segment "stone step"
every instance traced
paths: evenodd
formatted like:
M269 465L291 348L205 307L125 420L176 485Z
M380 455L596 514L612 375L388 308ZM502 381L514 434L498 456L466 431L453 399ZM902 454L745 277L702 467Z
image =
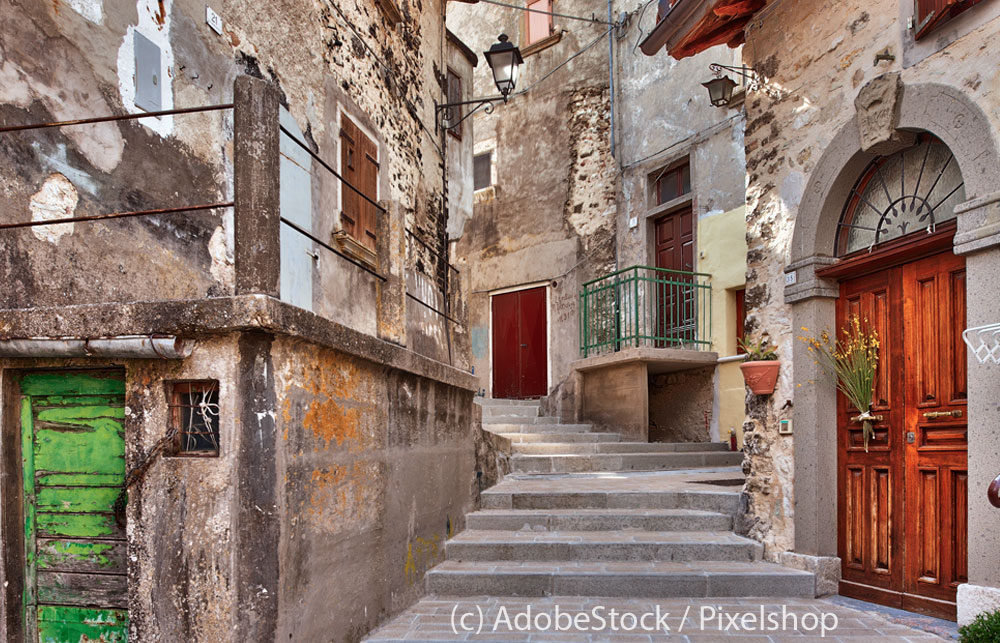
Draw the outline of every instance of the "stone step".
M519 445L516 450L520 454L533 455L604 454L688 452L729 451L728 445L721 443L654 443L632 442L560 444L554 440L548 443L539 443Z
M584 432L563 433L559 432L534 433L528 432L502 433L490 427L489 431L510 439L512 443L524 444L529 443L550 443L554 441L562 444L571 443L586 443L591 442L610 443L619 441L622 437L618 433Z
M474 398L475 403L485 407L488 406L532 406L539 407L541 403L541 399L513 399L477 397Z
M500 531L467 529L446 542L445 551L448 560L469 561L647 561L759 561L764 550L761 544L729 532L718 531L702 532L658 532L631 530L601 531Z
M484 421L483 425L485 429L495 433L518 433L522 432L531 433L543 433L548 432L552 433L589 432L594 427L590 424L566 424L554 423L550 421L543 423L514 423L504 422L488 423Z
M466 515L466 528L472 530L510 530L553 531L564 530L583 531L628 530L661 531L710 531L731 530L733 518L728 514L688 509L665 509L657 510L635 509L576 509L566 510L550 509L546 510L482 510Z
M540 410L540 406L516 405L491 405L483 407L483 418L500 416L511 417L535 417L539 416Z
M529 425L538 425L575 424L568 422L563 422L560 418L556 418L544 416L533 417L517 415L496 415L494 416L484 416L481 422L485 425L504 424Z
M511 458L512 471L518 473L547 473L639 471L668 470L707 467L736 466L743 462L743 452L713 451L714 452L597 454L567 455L516 455Z
M482 493L482 509L645 509L694 509L733 515L737 511L740 493L729 491L645 490L615 492L599 491L535 491L520 491L506 481L501 485L495 486Z
M815 579L813 574L760 561L628 562L566 561L559 562L466 561L447 560L426 573L427 591L440 595L545 596L550 595L654 598L691 597L814 597Z

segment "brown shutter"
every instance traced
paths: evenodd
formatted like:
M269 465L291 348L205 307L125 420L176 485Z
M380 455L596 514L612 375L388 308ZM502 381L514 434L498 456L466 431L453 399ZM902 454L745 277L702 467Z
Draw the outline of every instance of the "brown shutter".
M939 26L982 0L915 0L915 28L914 38L919 39L931 32Z
M462 102L462 86L461 79L450 67L447 71L447 103L457 103ZM458 121L462 118L464 110L460 107L451 108L452 119L450 124ZM462 132L462 123L447 130L460 139Z
M358 147L358 140L359 130L346 116L342 114L340 135L341 147L341 175L345 183L358 187L358 173L360 151ZM357 239L361 214L360 207L361 200L358 194L345 185L341 185L341 227L350 236Z
M376 232L378 211L372 202L377 202L378 194L378 149L376 143L363 133L346 115L341 115L341 173L345 181L364 195L366 199L346 185L342 187L342 229L357 241L375 251L376 247Z

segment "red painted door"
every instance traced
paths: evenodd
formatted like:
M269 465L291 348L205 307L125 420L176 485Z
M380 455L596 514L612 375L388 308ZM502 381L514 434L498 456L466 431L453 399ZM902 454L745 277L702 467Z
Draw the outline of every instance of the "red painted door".
M543 287L493 296L492 301L493 346L493 398L522 398L544 396L547 392L547 320L546 291Z
M662 339L656 342L656 347L671 347L696 338L694 288L688 285L692 280L689 275L659 272L656 276L656 300L657 336ZM667 270L689 272L694 270L694 223L692 210L688 208L657 219L655 223L655 247L656 267Z
M950 253L943 253L842 283L838 311L838 328L855 314L868 321L880 335L880 356L873 412L883 418L875 424L867 453L864 448L861 424L850 420L859 413L838 393L839 477L839 546L842 563L841 594L953 619L957 584L967 581L967 426L966 351L960 335L965 325L965 260Z

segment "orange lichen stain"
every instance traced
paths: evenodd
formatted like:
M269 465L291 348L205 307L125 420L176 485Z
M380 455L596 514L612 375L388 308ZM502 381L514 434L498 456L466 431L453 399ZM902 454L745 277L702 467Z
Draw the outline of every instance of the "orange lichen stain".
M303 512L317 526L331 532L360 528L375 522L377 515L378 478L377 464L356 462L349 465L331 467L312 471L309 478L311 490L308 498L303 504Z
M159 9L153 16L156 23L162 27L165 23L166 13L166 9L164 0L159 0L158 5Z
M303 425L314 433L316 437L325 442L325 448L329 449L334 440L338 448L346 442L356 442L360 433L361 412L356 408L345 408L335 400L329 398L321 401L317 400L310 404L303 420Z
M440 542L442 537L434 535L428 539L417 537L407 545L407 554L404 566L404 573L408 583L412 585L419 580L422 573L441 558Z

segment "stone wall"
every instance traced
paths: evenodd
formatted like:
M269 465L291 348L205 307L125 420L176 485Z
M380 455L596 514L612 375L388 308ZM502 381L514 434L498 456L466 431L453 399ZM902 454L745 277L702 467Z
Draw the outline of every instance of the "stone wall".
M832 327L832 303L818 303L794 320L789 299L836 298L837 288L812 277L812 271L833 253L833 228L843 202L802 204L814 197L805 189L811 184L820 195L850 160L859 173L864 164L837 150L838 136L853 124L857 92L877 76L898 72L906 88L926 86L925 97L914 103L908 119L963 147L955 156L975 157L977 145L985 151L977 158L989 160L1000 122L1000 76L984 62L985 50L1000 32L996 7L982 6L947 24L921 44L915 44L906 26L909 3L818 2L785 4L748 28L744 60L767 77L766 89L749 93L746 100L747 238L749 246L746 301L748 312L747 330L776 342L783 366L774 396L749 398L745 438L749 533L766 544L769 558L792 548L812 554L835 555L836 541L817 524L817 515L830 516L829 480L823 477L836 457L836 444L816 437L832 435L826 426L834 420L819 411L832 411L832 384L824 384L795 338L809 319ZM962 112L965 98L982 111L992 133L973 141L959 131L966 117L951 118L944 104ZM968 198L986 196L971 185L973 176L984 187L981 173L992 168L965 161L962 167ZM974 537L970 537L970 580L993 578L992 564L977 569ZM797 437L777 436L777 421L794 413L798 419ZM986 507L973 507L982 485L970 479L970 516L985 515ZM974 468L976 428L970 421L970 472ZM804 471L800 486L793 471L793 450ZM896 59L876 62L875 54L887 50ZM794 510L812 516L809 520L792 522ZM786 288L786 272L797 275L797 283ZM835 160L821 173L817 171L823 158ZM820 219L819 208L830 208L833 217ZM844 177L846 191L859 174ZM970 324L973 320L974 293L970 290ZM930 96L945 96L944 103L931 104ZM813 456L799 456L799 450L808 446ZM975 375L970 368L970 402ZM789 266L791 260L808 262Z
M549 288L549 391L560 390L570 374L569 363L578 357L577 300L580 283L614 267L615 163L610 150L610 104L607 44L604 25L554 18L558 41L526 57L517 85L518 94L491 113L474 116L476 152L493 151L495 186L478 194L471 219L452 229L454 261L462 272L463 289L468 295L468 316L473 365L483 391L490 393L490 292L533 284ZM476 52L488 50L502 31L524 50L523 12L501 7L452 3L448 8L448 27ZM576 15L606 15L607 5L593 0L577 0L559 5L558 11ZM474 96L491 96L497 94L488 65L482 64L476 70ZM597 43L546 79L542 77L596 39Z
M380 144L379 200L387 206L379 269L392 277L382 292L374 278L320 247L307 244L318 257L312 269L315 297L304 305L355 328L406 343L403 313L393 323L376 322L379 298L383 309L403 309L404 230L413 229L429 239L443 239L447 216L442 203L442 133L434 128L434 101L443 102L445 34L442 2L397 1L403 20L394 26L376 2L345 6L323 0L289 0L275 4L232 0L212 4L225 24L219 35L205 23L205 4L191 0L107 0L103 2L5 3L0 9L3 23L19 25L4 41L0 63L0 119L5 124L25 124L140 112L135 103L134 39L138 33L156 44L161 54L160 95L163 110L232 103L234 80L239 74L264 78L276 87L300 137L334 167L339 167L339 120L342 113L359 122ZM17 171L0 177L0 206L14 220L46 219L229 201L233 199L233 111L219 111L2 134L0 156ZM0 301L3 308L108 301L186 299L233 294L234 232L232 207L3 232L6 252L0 262L0 275L11 284ZM339 224L339 183L312 162L312 168L313 232L327 243ZM337 297L348 289L352 298Z

